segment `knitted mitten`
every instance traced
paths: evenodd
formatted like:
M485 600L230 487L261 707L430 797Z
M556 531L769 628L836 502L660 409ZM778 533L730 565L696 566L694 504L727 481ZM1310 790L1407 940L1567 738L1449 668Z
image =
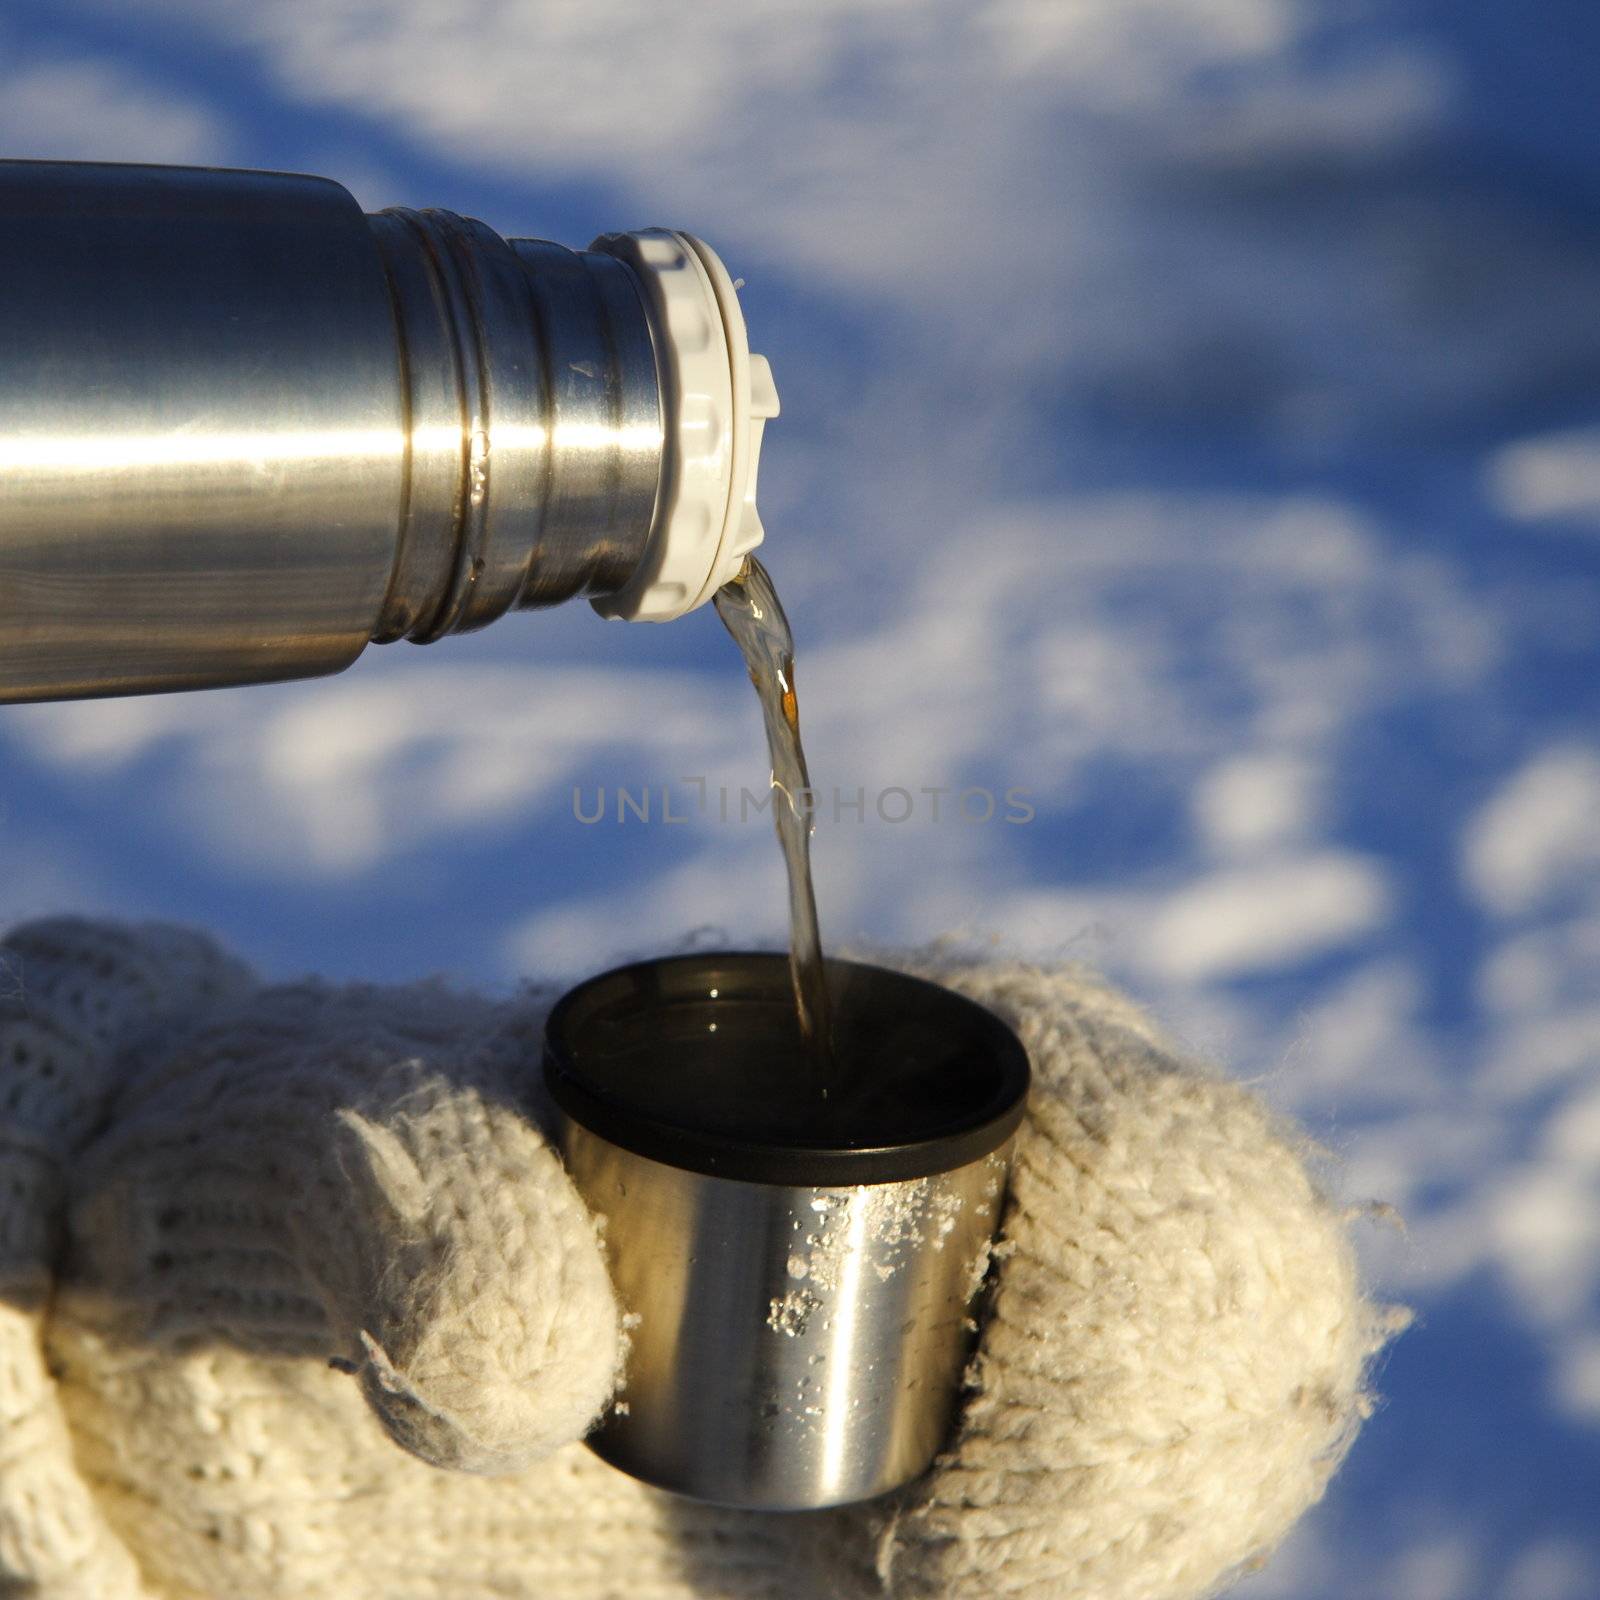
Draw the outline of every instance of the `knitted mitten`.
M63 1254L62 1224L74 1157L98 1127L112 1092L120 1049L248 987L248 974L201 936L166 927L129 928L53 921L18 930L0 948L0 1592L31 1596L119 1596L139 1593L136 1563L108 1525L93 1492L75 1468L73 1452L41 1343L41 1322L49 1307L53 1273Z
M836 1595L1177 1597L1202 1594L1269 1549L1326 1484L1366 1409L1363 1371L1394 1319L1362 1301L1344 1224L1307 1177L1299 1140L1235 1085L1178 1064L1131 1005L1081 975L1019 966L944 967L935 975L998 1010L1022 1033L1038 1077L1019 1145L996 1290L950 1454L911 1490L869 1507L788 1517L732 1512L673 1499L616 1474L575 1443L614 1393L627 1350L598 1235L540 1130L537 999L498 1006L440 986L261 989L203 938L178 931L58 921L17 930L0 952L0 1590L43 1600L513 1600L662 1600Z

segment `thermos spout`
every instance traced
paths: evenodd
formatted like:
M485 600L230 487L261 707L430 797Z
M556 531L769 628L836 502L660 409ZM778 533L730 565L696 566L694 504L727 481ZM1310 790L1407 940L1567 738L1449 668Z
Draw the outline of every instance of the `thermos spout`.
M605 237L584 250L513 238L450 212L394 210L368 217L337 183L300 175L78 163L0 162L0 702L121 694L289 679L340 671L372 640L428 640L483 626L510 611L586 596L603 615L666 621L705 602L762 536L752 501L762 425L778 408L766 362L750 353L734 288L716 254L691 236L660 229Z

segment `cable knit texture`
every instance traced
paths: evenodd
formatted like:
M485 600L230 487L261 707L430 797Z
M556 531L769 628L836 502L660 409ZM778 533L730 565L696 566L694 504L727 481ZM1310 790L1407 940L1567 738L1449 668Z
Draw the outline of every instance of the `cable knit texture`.
M1345 1223L1312 1182L1303 1140L1236 1085L1180 1062L1130 1003L1079 972L928 958L916 964L1017 1025L1037 1070L970 1393L947 1455L910 1491L868 1507L793 1517L704 1508L649 1490L606 1467L576 1443L615 1392L627 1358L623 1316L605 1274L603 1243L540 1130L548 1115L535 1087L541 997L498 1005L439 986L265 988L198 933L61 920L16 929L0 952L0 1594L44 1600L796 1600L818 1596L1165 1600L1209 1594L1265 1555L1326 1485L1370 1405L1363 1382L1372 1354L1403 1319L1362 1299Z

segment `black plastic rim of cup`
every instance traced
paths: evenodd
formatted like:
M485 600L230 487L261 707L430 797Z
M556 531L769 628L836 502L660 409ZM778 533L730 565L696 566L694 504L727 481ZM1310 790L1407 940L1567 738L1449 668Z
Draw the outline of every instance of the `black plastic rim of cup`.
M623 1149L689 1171L744 1181L800 1186L836 1187L911 1180L967 1165L1000 1149L1022 1120L1031 1076L1026 1052L1012 1029L986 1007L928 980L864 963L828 960L840 1077L824 1098L800 1043L787 957L781 953L738 951L689 954L633 963L590 978L565 994L551 1010L545 1028L544 1073L550 1094L565 1116Z

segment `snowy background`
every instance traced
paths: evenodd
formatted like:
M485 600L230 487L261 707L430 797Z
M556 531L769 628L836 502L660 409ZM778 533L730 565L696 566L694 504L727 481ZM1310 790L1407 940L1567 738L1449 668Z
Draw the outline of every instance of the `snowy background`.
M1254 1597L1591 1600L1600 1589L1600 123L1593 111L1600 14L1580 0L989 0L828 0L672 5L643 0L12 1L0 22L0 151L277 167L337 176L366 204L448 205L511 233L582 243L599 231L666 221L705 234L748 282L744 308L785 399L762 470L769 559L801 641L800 688L818 786L868 791L868 819L821 817L816 852L826 935L916 941L950 930L1106 966L1197 1049L1258 1081L1340 1154L1348 1196L1393 1201L1409 1226L1365 1241L1381 1289L1421 1310L1381 1375L1387 1397L1326 1502L1247 1592ZM0 922L65 907L208 922L268 972L399 978L438 970L500 988L522 973L576 974L707 925L776 943L783 927L780 868L767 821L582 825L572 788L722 786L764 781L755 703L710 611L665 628L624 628L572 606L432 647L375 647L345 676L313 685L0 713ZM1028 790L1032 822L932 820L924 788ZM872 796L899 787L918 803L904 824L873 816Z

